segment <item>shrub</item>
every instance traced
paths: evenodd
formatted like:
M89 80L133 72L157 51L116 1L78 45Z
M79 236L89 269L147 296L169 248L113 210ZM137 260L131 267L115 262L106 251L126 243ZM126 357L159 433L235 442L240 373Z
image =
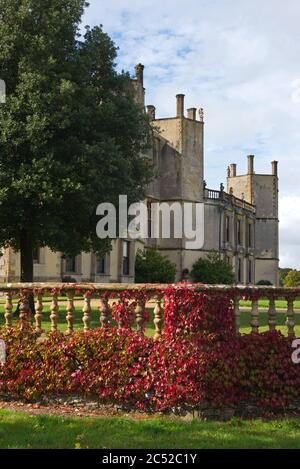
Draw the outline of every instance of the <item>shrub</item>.
M210 284L233 284L235 281L235 276L231 265L221 258L219 253L215 252L209 254L206 259L199 258L194 264L191 273L192 280L195 282L200 282Z
M197 334L217 338L232 338L234 335L234 319L233 304L232 300L233 296L233 292L220 294L212 291L205 292L205 293L190 289L174 287L170 286L167 290L165 295L164 310L164 332L166 335L175 336Z
M44 341L36 341L36 334L30 329L23 331L16 329L0 336L6 341L7 353L7 362L0 366L0 394L8 393L15 398L36 399L46 394L65 394L77 392L84 395L96 396L103 402L115 402L134 406L138 408L143 404L145 391L142 385L147 365L148 354L152 351L153 340L128 329L105 328L92 330L87 333L77 332L69 337L61 333L51 333Z
M269 331L264 333L244 335L240 339L241 350L240 359L240 380L239 385L244 391L246 398L253 401L258 405L273 409L286 407L292 402L300 398L300 368L291 361L291 340L285 337L278 331Z
M256 285L259 286L271 286L273 285L271 281L267 280L262 280L258 281Z
M150 407L156 410L165 410L176 408L196 407L204 401L212 404L221 406L240 402L243 396L238 385L239 373L238 362L239 358L237 340L230 342L221 342L212 338L196 334L186 338L182 336L178 338L167 335L159 342L154 345L153 351L149 356L147 372L145 380Z
M135 279L136 283L172 283L175 281L176 269L176 265L169 260L167 256L161 255L157 249L153 248L148 248L143 251L140 250L137 252L135 266Z

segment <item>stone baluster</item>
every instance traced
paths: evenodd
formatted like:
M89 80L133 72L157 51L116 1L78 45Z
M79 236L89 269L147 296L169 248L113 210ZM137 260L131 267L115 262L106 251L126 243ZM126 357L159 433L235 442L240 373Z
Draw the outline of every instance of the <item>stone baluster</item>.
M12 326L12 322L13 316L12 312L13 308L12 300L12 296L11 292L7 292L6 294L5 313L5 324L6 328L11 328Z
M84 297L83 316L82 320L84 325L84 332L86 332L90 329L91 317L91 300L89 295L85 295Z
M35 328L36 332L40 334L43 332L42 327L43 307L43 298L41 293L38 293L37 298L37 300L35 310L36 310L35 317Z
M288 307L287 308L287 315L286 324L288 331L288 337L290 338L294 338L295 336L295 330L294 332L295 324L295 319L294 302L294 298L288 297L287 300Z
M258 333L259 331L259 315L258 304L258 300L252 300L251 319L251 323L252 333Z
M21 327L22 330L23 328L30 317L30 309L29 305L28 294L26 293L22 293L20 304L20 312L19 316Z
M105 298L100 298L100 303L99 307L100 317L99 319L102 327L107 327L107 326L109 322L110 312L110 308L108 302L109 301Z
M74 329L74 314L75 310L74 303L74 292L72 291L68 291L67 294L67 299L68 297L67 304L67 316L66 314L67 326L66 335L70 335L73 333Z
M268 320L269 330L272 331L276 330L276 311L275 300L274 298L270 298L269 303L268 316Z
M125 323L124 318L120 314L118 321L118 329L122 329L125 325ZM121 307L122 303L122 300L118 300L117 305Z
M55 294L52 294L51 311L50 317L51 323L51 331L53 332L57 331L58 327L57 325L58 321L59 308L58 303L58 297L57 293L53 293Z
M162 335L163 321L163 310L161 304L161 296L157 296L155 299L154 318L154 325L155 329L154 340L156 340L160 339Z
M241 313L240 308L240 299L239 297L235 297L234 300L234 307L235 325L236 336L240 335L240 317Z
M137 300L137 305L135 309L136 321L137 327L137 331L141 333L143 333L144 317L144 313L145 303L141 300Z

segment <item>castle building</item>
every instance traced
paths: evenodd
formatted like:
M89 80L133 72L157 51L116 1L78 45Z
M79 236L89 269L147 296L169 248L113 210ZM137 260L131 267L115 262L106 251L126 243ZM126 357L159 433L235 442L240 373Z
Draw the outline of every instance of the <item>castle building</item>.
M195 261L201 257L206 257L210 252L217 251L221 254L222 258L232 265L236 276L236 282L240 284L255 284L266 280L274 285L278 285L279 244L278 233L279 229L278 210L278 169L276 160L272 162L272 170L270 174L256 174L254 167L254 155L248 155L248 174L238 174L236 164L230 164L227 171L227 191L222 183L219 190L208 189L204 179L204 118L202 109L190 108L185 113L183 93L176 96L176 115L169 118L156 119L156 108L152 105L145 106L145 92L143 82L144 65L138 64L135 69L136 76L132 81L135 99L145 110L153 123L153 136L151 148L145 156L153 167L155 176L147 189L147 203L164 202L171 206L175 201L183 205L187 202L204 203L204 244L199 250L187 249L184 238L131 240L118 239L112 240L112 250L102 258L93 253L82 253L74 258L65 258L61 253L53 252L47 248L37 249L34 254L34 281L63 281L67 280L101 282L134 282L134 270L135 256L138 249L154 245L177 265L177 281L181 280L192 268ZM20 276L20 254L7 247L0 259L0 281L5 282L19 281Z

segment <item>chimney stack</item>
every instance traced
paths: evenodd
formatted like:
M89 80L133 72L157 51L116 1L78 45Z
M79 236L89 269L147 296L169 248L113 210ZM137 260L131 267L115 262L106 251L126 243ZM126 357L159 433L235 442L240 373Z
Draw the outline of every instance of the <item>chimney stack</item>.
M151 120L155 120L156 114L156 109L154 105L147 105L147 114L150 118Z
M203 108L199 108L199 119L201 123L204 123L204 110Z
M278 161L272 161L272 175L277 176L278 176Z
M176 96L176 100L177 108L176 117L183 118L184 116L184 99L185 95L183 94L177 94Z
M236 177L237 171L237 165L235 164L230 164L230 177Z
M144 65L143 65L139 63L135 66L136 78L141 84L143 87L143 79Z
M254 174L254 155L248 155L248 174Z
M187 114L188 118L194 121L196 120L196 115L197 109L195 108L190 108L188 109L187 110Z

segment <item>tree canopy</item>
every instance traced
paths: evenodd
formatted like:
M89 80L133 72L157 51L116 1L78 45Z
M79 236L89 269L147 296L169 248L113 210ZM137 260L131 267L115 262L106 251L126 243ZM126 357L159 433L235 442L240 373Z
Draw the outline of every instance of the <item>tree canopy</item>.
M296 270L290 270L285 277L283 281L285 287L299 287L300 285L300 272Z
M6 82L6 104L0 104L0 247L10 246L21 251L22 281L31 281L33 268L32 253L34 247L47 246L55 251L60 251L67 255L75 255L82 251L104 252L110 245L96 237L96 207L99 203L108 201L118 205L118 194L127 194L130 203L141 199L150 174L141 152L148 140L150 126L141 106L134 102L128 74L116 72L117 47L101 27L86 28L84 34L80 35L81 20L87 3L83 0L0 0L0 78Z

